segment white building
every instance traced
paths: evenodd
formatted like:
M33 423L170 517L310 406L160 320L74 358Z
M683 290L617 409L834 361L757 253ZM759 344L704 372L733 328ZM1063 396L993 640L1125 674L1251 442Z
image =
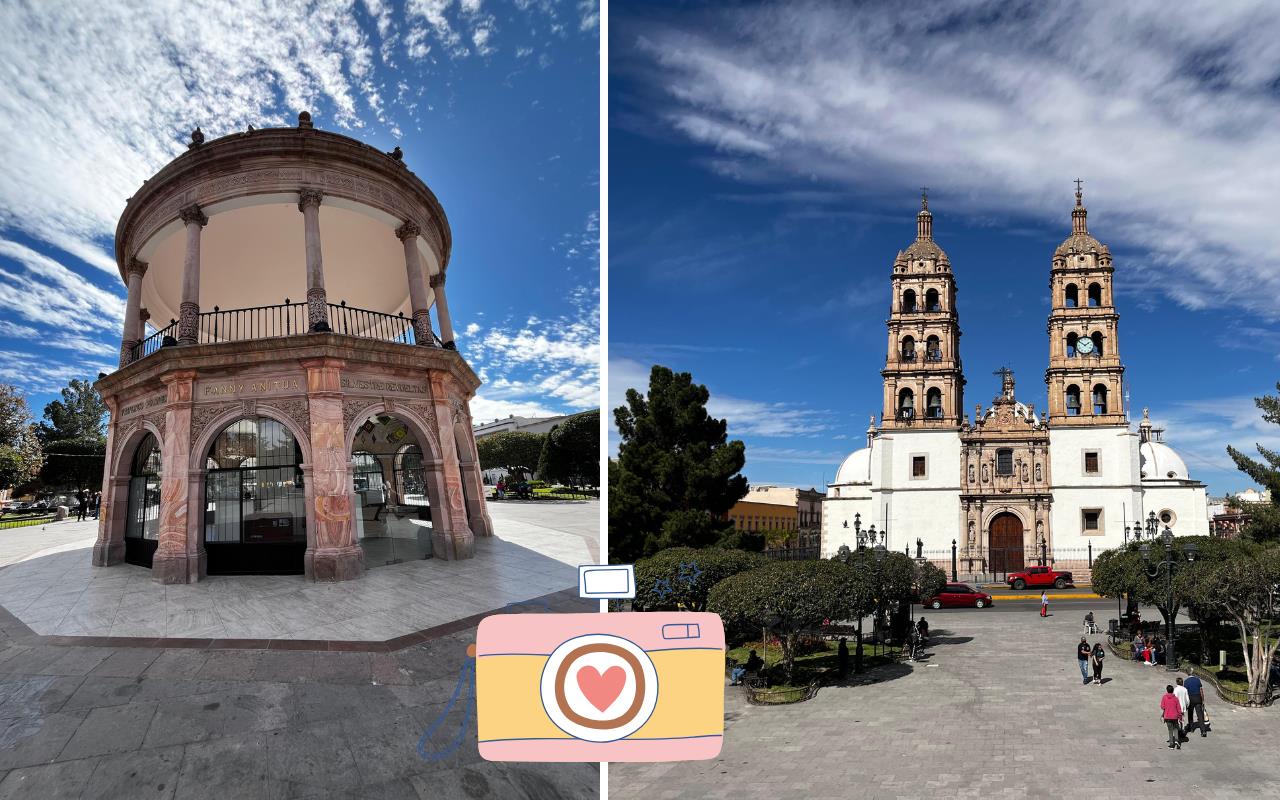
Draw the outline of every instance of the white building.
M1149 421L1146 409L1136 432L1130 428L1112 287L1113 266L1109 249L1088 233L1081 193L1077 190L1072 233L1054 252L1050 274L1052 308L1049 316L1048 413L1043 415L1015 398L1013 373L1001 368L1001 390L986 411L978 403L972 418L963 410L964 375L958 346L960 337L954 276L946 253L934 242L927 198L917 218L917 239L894 261L882 414L867 430L867 446L847 456L828 488L823 511L822 555L829 558L843 545L858 546L857 531L867 532L873 524L891 550L927 550L934 559L949 561L953 540L966 572L1004 572L1044 556L1056 563L1085 561L1086 556L1124 543L1130 525L1152 513L1178 535L1209 533L1205 488Z

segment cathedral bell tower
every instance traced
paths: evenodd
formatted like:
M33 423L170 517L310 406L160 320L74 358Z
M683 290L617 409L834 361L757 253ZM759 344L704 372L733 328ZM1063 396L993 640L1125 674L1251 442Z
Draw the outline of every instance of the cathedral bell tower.
M927 193L922 195L922 207L917 216L917 238L907 249L898 253L893 266L891 307L888 322L888 354L883 372L884 400L881 422L884 429L927 429L959 427L962 412L964 380L958 346L960 335L956 305L956 290L948 256L933 240L931 212L927 208Z
M1049 339L1049 366L1046 372L1050 426L1127 425L1123 378L1124 367L1119 356L1118 339L1118 319L1113 300L1113 266L1109 248L1090 235L1087 229L1087 212L1082 202L1081 182L1077 180L1076 205L1072 212L1072 234L1054 251L1050 282L1052 308L1047 327Z

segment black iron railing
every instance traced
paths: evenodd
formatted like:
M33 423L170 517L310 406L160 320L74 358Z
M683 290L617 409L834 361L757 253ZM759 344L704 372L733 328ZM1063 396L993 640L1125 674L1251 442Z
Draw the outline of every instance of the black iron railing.
M308 304L304 302L290 302L287 297L283 304L251 308L224 310L215 305L213 311L200 314L197 332L197 343L205 344L275 338L310 333ZM343 302L336 304L327 304L326 315L330 333L411 345L419 343L411 319L400 313L394 315L352 307ZM155 353L164 346L177 344L178 322L171 320L169 325L146 338L133 349L130 360L135 361ZM443 346L441 339L432 332L432 345Z

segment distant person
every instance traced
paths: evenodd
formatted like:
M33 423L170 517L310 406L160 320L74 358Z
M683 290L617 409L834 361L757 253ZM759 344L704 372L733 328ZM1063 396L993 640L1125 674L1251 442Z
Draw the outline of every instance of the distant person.
M497 499L504 499L505 495L506 485L505 481L500 478L495 487Z
M849 660L849 653L847 645L847 640L844 636L839 639L838 654L838 664L839 674L842 679L848 675Z
M100 518L101 502L101 492L95 492L93 496L92 507L92 515L95 520Z
M83 489L78 491L77 496L77 521L85 521L87 514L88 499L87 494Z
M1095 633L1095 620L1093 612L1089 610L1084 619L1084 628L1087 633Z
M1137 661L1143 660L1144 647L1142 637L1138 635L1135 635L1132 642L1132 660Z
M1199 727L1201 737L1206 737L1206 719L1204 703L1204 691L1201 679L1193 675L1185 679L1183 683L1188 695L1187 718L1185 730L1189 732L1194 727Z
M927 639L929 635L929 625L926 619L922 616L917 623L917 629L919 633L923 638Z
M1087 685L1090 681L1089 674L1089 662L1091 650L1086 637L1082 636L1077 647L1077 652L1078 664L1082 677L1082 683Z
M1186 718L1189 705L1189 694L1184 685L1184 679L1181 677L1177 677L1174 693L1179 701L1183 720ZM1185 737L1185 732L1181 724L1179 726L1179 734L1180 740Z
M757 654L755 650L750 650L748 658L745 664L745 669L747 674L758 674L760 670L764 668L764 660Z
M1042 591L1041 602L1040 617L1047 617L1048 601L1047 591Z
M1166 692L1161 698L1160 702L1161 716L1166 725L1168 734L1168 741L1167 746L1171 749L1180 749L1180 727L1182 716L1181 705L1174 691L1174 685L1166 685Z
M1093 669L1093 681L1095 685L1101 685L1102 681L1103 661L1106 655L1105 650L1100 641L1094 644L1091 654L1091 661Z

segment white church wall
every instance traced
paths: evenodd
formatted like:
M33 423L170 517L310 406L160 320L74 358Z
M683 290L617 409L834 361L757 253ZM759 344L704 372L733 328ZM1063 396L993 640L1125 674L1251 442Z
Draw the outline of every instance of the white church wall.
M961 443L957 430L942 431L898 431L877 438L876 456L872 463L878 501L872 515L879 529L883 529L887 506L890 550L902 551L908 547L914 556L916 538L923 539L925 550L939 550L950 547L951 540L958 537L960 522ZM912 477L913 459L917 457L925 457L925 476Z
M845 485L830 488L827 498L823 502L821 548L821 557L828 558L833 557L842 545L847 545L854 550L857 545L854 524L854 516L860 513L862 526L864 531L870 527L875 504L872 498L869 485Z
M1176 535L1209 535L1209 526L1206 491L1203 486L1168 483L1155 485L1143 483L1143 514L1154 511L1159 518L1166 509L1173 514L1174 522L1169 526ZM1164 523L1160 523L1163 531Z
M1054 549L1085 550L1092 544L1094 555L1124 542L1124 525L1132 522L1141 510L1138 463L1138 437L1125 426L1080 426L1050 428L1050 450L1053 503L1051 515L1051 536ZM1101 510L1098 533L1085 530L1085 510ZM1094 473L1086 472L1086 455L1090 451L1098 454L1098 470Z

